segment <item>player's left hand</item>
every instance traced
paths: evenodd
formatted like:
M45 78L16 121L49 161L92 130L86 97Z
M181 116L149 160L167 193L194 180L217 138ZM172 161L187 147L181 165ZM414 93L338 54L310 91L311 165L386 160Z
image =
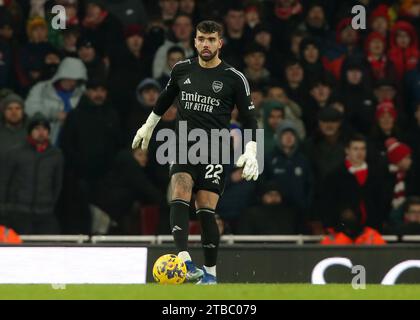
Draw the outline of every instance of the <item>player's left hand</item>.
M247 181L254 180L255 182L258 178L259 173L258 164L257 157L256 159L257 147L256 142L252 141L246 145L244 154L240 156L236 164L238 168L239 167L243 167L242 177Z

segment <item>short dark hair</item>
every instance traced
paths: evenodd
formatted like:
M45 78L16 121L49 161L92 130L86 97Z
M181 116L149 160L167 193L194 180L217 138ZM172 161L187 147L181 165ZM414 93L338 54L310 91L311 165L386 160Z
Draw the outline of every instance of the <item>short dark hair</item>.
M252 54L257 53L261 53L265 55L266 55L266 51L265 48L257 43L252 43L246 47L244 55L246 56Z
M285 64L284 63L284 68L286 69L292 66L296 66L297 65L301 67L302 67L302 63L297 59L296 58L292 58L288 60L287 60Z
M207 34L213 33L216 32L218 33L219 37L221 37L223 33L223 28L221 24L215 21L211 20L207 20L203 21L198 24L196 29L201 32Z
M367 140L364 135L357 133L354 134L352 134L347 140L345 145L348 149L352 143L355 142L361 142L365 143L366 146L367 144Z
M173 20L175 22L178 18L183 17L188 18L192 23L193 19L192 16L186 13L180 13L178 14L177 14Z
M180 53L184 56L185 56L185 52L183 48L179 46L175 45L175 46L170 47L168 51L167 52L167 57L168 57L173 53Z

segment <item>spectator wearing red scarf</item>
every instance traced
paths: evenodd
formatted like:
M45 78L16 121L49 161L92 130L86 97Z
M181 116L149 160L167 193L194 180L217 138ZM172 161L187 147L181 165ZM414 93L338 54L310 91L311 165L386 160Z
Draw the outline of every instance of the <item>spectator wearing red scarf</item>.
M386 39L381 33L377 32L371 32L367 37L365 41L365 51L366 57L370 67L370 73L373 80L377 80L386 78L392 80L392 81L396 80L396 72L395 68L393 64L388 58L386 54Z
M28 126L28 136L27 143L23 146L15 150L11 156L10 166L7 171L8 173L7 180L9 183L6 192L6 200L8 211L7 219L9 227L13 228L17 232L21 234L59 234L58 223L55 214L55 207L62 185L62 177L63 159L61 151L57 148L53 147L49 142L50 123L40 115L36 115L30 122Z
M401 81L407 72L411 71L416 69L419 60L420 54L418 47L418 38L414 27L409 23L405 21L398 21L393 27L391 31L390 42L390 49L388 54L389 58L394 64L396 68L398 81Z
M412 158L412 149L407 145L398 141L396 138L391 138L386 141L387 155L389 163L390 181L390 186L392 190L392 208L395 210L399 209L405 203L407 196L411 196L420 194L419 185L420 183L415 171L414 164Z
M349 141L346 146L346 159L342 166L336 170L332 172L326 180L324 189L322 193L322 197L324 220L324 225L328 227L335 227L339 221L339 215L340 209L344 206L360 212L360 224L376 228L380 228L385 218L386 207L384 205L384 187L383 178L374 166L369 166L366 161L367 153L367 144L365 138L359 135L355 135Z

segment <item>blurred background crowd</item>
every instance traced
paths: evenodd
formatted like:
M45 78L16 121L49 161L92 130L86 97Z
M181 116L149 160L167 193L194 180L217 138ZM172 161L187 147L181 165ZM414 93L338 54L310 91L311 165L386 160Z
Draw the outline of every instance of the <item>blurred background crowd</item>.
M22 234L170 234L167 199L168 167L157 164L153 154L159 145L153 137L148 154L139 150L131 151L130 145L135 132L147 118L169 78L171 69L178 61L196 56L193 41L196 23L204 19L213 19L224 24L222 59L244 73L249 81L260 128L264 128L265 168L258 182L242 181L239 169L229 168L225 190L217 211L220 232L237 234L325 234L324 243L382 243L380 233L420 234L420 66L419 62L420 1L416 0L248 0L241 1L225 0L0 0L0 223ZM366 30L352 29L352 7L361 4L366 8ZM66 30L52 29L52 7L58 4L66 8ZM175 128L177 110L175 104L163 117L157 128ZM232 113L231 127L241 129L241 119L236 110ZM192 211L191 233L200 232Z

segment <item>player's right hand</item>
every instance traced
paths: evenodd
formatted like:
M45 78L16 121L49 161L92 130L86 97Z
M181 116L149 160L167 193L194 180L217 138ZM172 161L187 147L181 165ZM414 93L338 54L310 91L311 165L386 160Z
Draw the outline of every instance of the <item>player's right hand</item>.
M140 145L142 150L147 150L153 131L154 128L145 124L137 131L136 135L133 140L132 145L132 149L137 149Z
M137 131L136 135L133 140L132 145L132 149L136 149L140 147L141 147L142 150L147 150L153 131L159 121L161 117L157 115L152 112L149 116L145 124Z

